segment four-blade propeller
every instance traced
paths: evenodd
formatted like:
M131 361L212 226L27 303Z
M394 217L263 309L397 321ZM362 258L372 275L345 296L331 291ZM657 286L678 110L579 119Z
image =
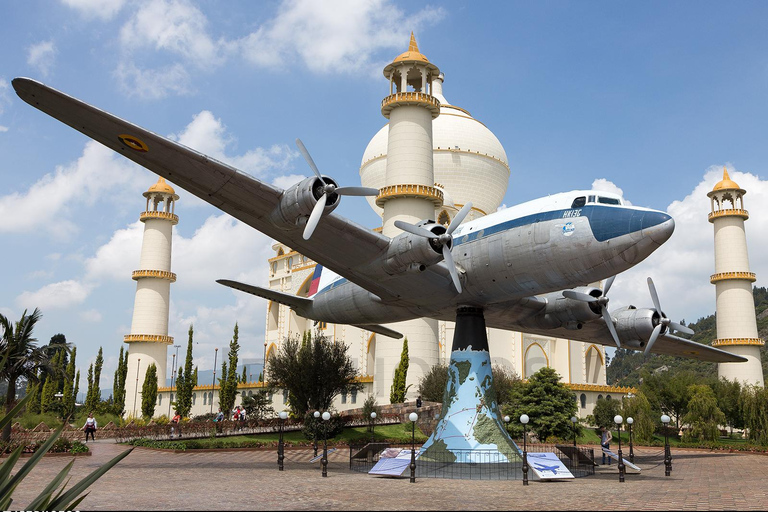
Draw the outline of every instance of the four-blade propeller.
M594 303L600 307L602 316L606 324L617 347L621 348L620 340L615 328L613 320L608 311L607 305L609 301L607 295L616 277L615 275L608 278L605 284L601 297L594 297L588 294L571 290L563 290L562 295L567 298L584 302Z
M661 332L666 328L682 332L690 335L694 334L694 331L687 327L672 321L665 315L661 309L659 299L654 285L652 279L648 276L647 281L654 307L660 318L658 323L654 328L644 351L645 355L649 354L652 346L656 341Z
M452 234L468 214L472 207L472 203L466 203L452 220L445 232L439 235L429 230L422 227L401 221L395 221L395 226L402 230L412 234L430 239L441 247L443 258L447 265L455 288L458 293L462 293L462 289L457 270L451 254L452 244L453 239Z
M337 187L334 184L326 182L323 178L309 153L301 140L297 138L296 143L298 148L314 173L318 178L322 185L322 194L319 198L309 217L303 233L303 238L308 241L318 224L321 217L329 196L336 194L340 196L376 196L380 193L378 189L363 187Z

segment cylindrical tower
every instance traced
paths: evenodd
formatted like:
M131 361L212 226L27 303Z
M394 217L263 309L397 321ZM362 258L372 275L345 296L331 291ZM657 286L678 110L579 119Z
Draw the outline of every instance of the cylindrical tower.
M434 185L432 122L440 113L440 101L432 95L432 83L439 75L439 69L420 53L414 37L411 33L409 49L384 68L383 73L390 83L390 93L382 102L381 114L389 120L385 182L376 200L376 204L383 209L383 234L392 238L401 232L394 224L397 219L414 224L425 219L434 219L435 209L442 206L444 193ZM410 361L406 384L412 384L409 395L415 396L419 378L439 361L438 321L430 319L417 319L393 324L392 328L407 335ZM395 369L400 360L403 341L381 336L377 341L375 377L375 392L380 402L388 402Z
M722 180L707 194L711 202L709 220L714 226L715 248L715 271L710 280L716 287L716 318L717 338L711 345L748 359L747 363L719 363L718 368L719 377L745 384L764 386L760 352L760 347L765 343L758 336L752 287L756 279L755 274L750 272L744 223L749 214L744 208L743 197L747 192L730 179L725 167Z
M157 368L158 386L166 386L167 347L173 344L173 338L168 335L168 327L170 292L170 284L176 280L176 275L171 270L172 229L178 222L178 218L175 214L175 202L180 198L162 177L143 194L146 199L146 208L139 218L145 224L139 270L133 271L132 278L137 281L131 332L124 337L124 342L129 344L126 384L125 414L134 416L140 412L141 399L139 390L143 384L146 371L153 362Z

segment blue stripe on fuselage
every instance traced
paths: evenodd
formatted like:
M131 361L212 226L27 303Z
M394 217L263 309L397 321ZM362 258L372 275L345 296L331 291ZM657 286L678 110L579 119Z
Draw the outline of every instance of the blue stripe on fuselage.
M672 217L662 212L608 206L592 205L587 205L580 208L541 212L514 219L468 233L463 234L454 239L454 245L460 245L504 231L537 223L555 220L566 220L581 217L587 217L594 236L597 241L602 242L663 223Z

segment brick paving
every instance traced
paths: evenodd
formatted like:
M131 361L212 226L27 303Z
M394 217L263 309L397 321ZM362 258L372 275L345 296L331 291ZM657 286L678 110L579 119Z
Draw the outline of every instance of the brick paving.
M567 481L532 481L526 488L521 481L477 481L424 478L411 485L408 478L395 479L350 472L348 468L348 449L341 448L329 457L328 478L322 478L319 463L310 463L311 449L286 450L285 471L278 472L275 451L242 450L225 452L173 453L136 448L132 453L92 486L80 508L86 510L485 510L768 510L768 487L763 476L768 457L762 455L686 450L673 450L673 469L671 477L665 477L661 448L637 448L635 461L642 469L641 473L627 472L625 483L619 483L616 465L597 467L596 475ZM72 459L66 457L45 457L16 491L13 507L25 507L55 474ZM89 444L93 452L91 457L77 457L71 474L73 483L127 448L104 439Z

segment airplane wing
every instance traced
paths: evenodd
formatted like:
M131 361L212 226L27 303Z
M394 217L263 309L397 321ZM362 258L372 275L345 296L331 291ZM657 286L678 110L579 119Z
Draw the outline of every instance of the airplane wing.
M392 299L393 295L372 273L362 271L365 266L388 248L391 239L333 213L324 216L314 233L311 242L303 240L300 230L287 231L279 228L268 219L278 203L283 190L262 182L210 157L119 118L34 80L26 78L16 78L11 82L19 97L31 105L175 184L265 234L287 245L384 299Z
M488 327L493 327L550 337L555 337L599 344L613 347L615 343L610 332L602 319L584 323L581 329L568 329L564 328L548 329L519 325L520 317L511 321L503 316L495 314L491 311L486 311L486 323ZM667 355L690 358L717 363L730 362L746 362L747 359L723 350L669 334L661 334L653 346L650 352ZM621 347L637 350L643 349L630 345L624 345ZM536 309L531 309L529 313L535 313Z

